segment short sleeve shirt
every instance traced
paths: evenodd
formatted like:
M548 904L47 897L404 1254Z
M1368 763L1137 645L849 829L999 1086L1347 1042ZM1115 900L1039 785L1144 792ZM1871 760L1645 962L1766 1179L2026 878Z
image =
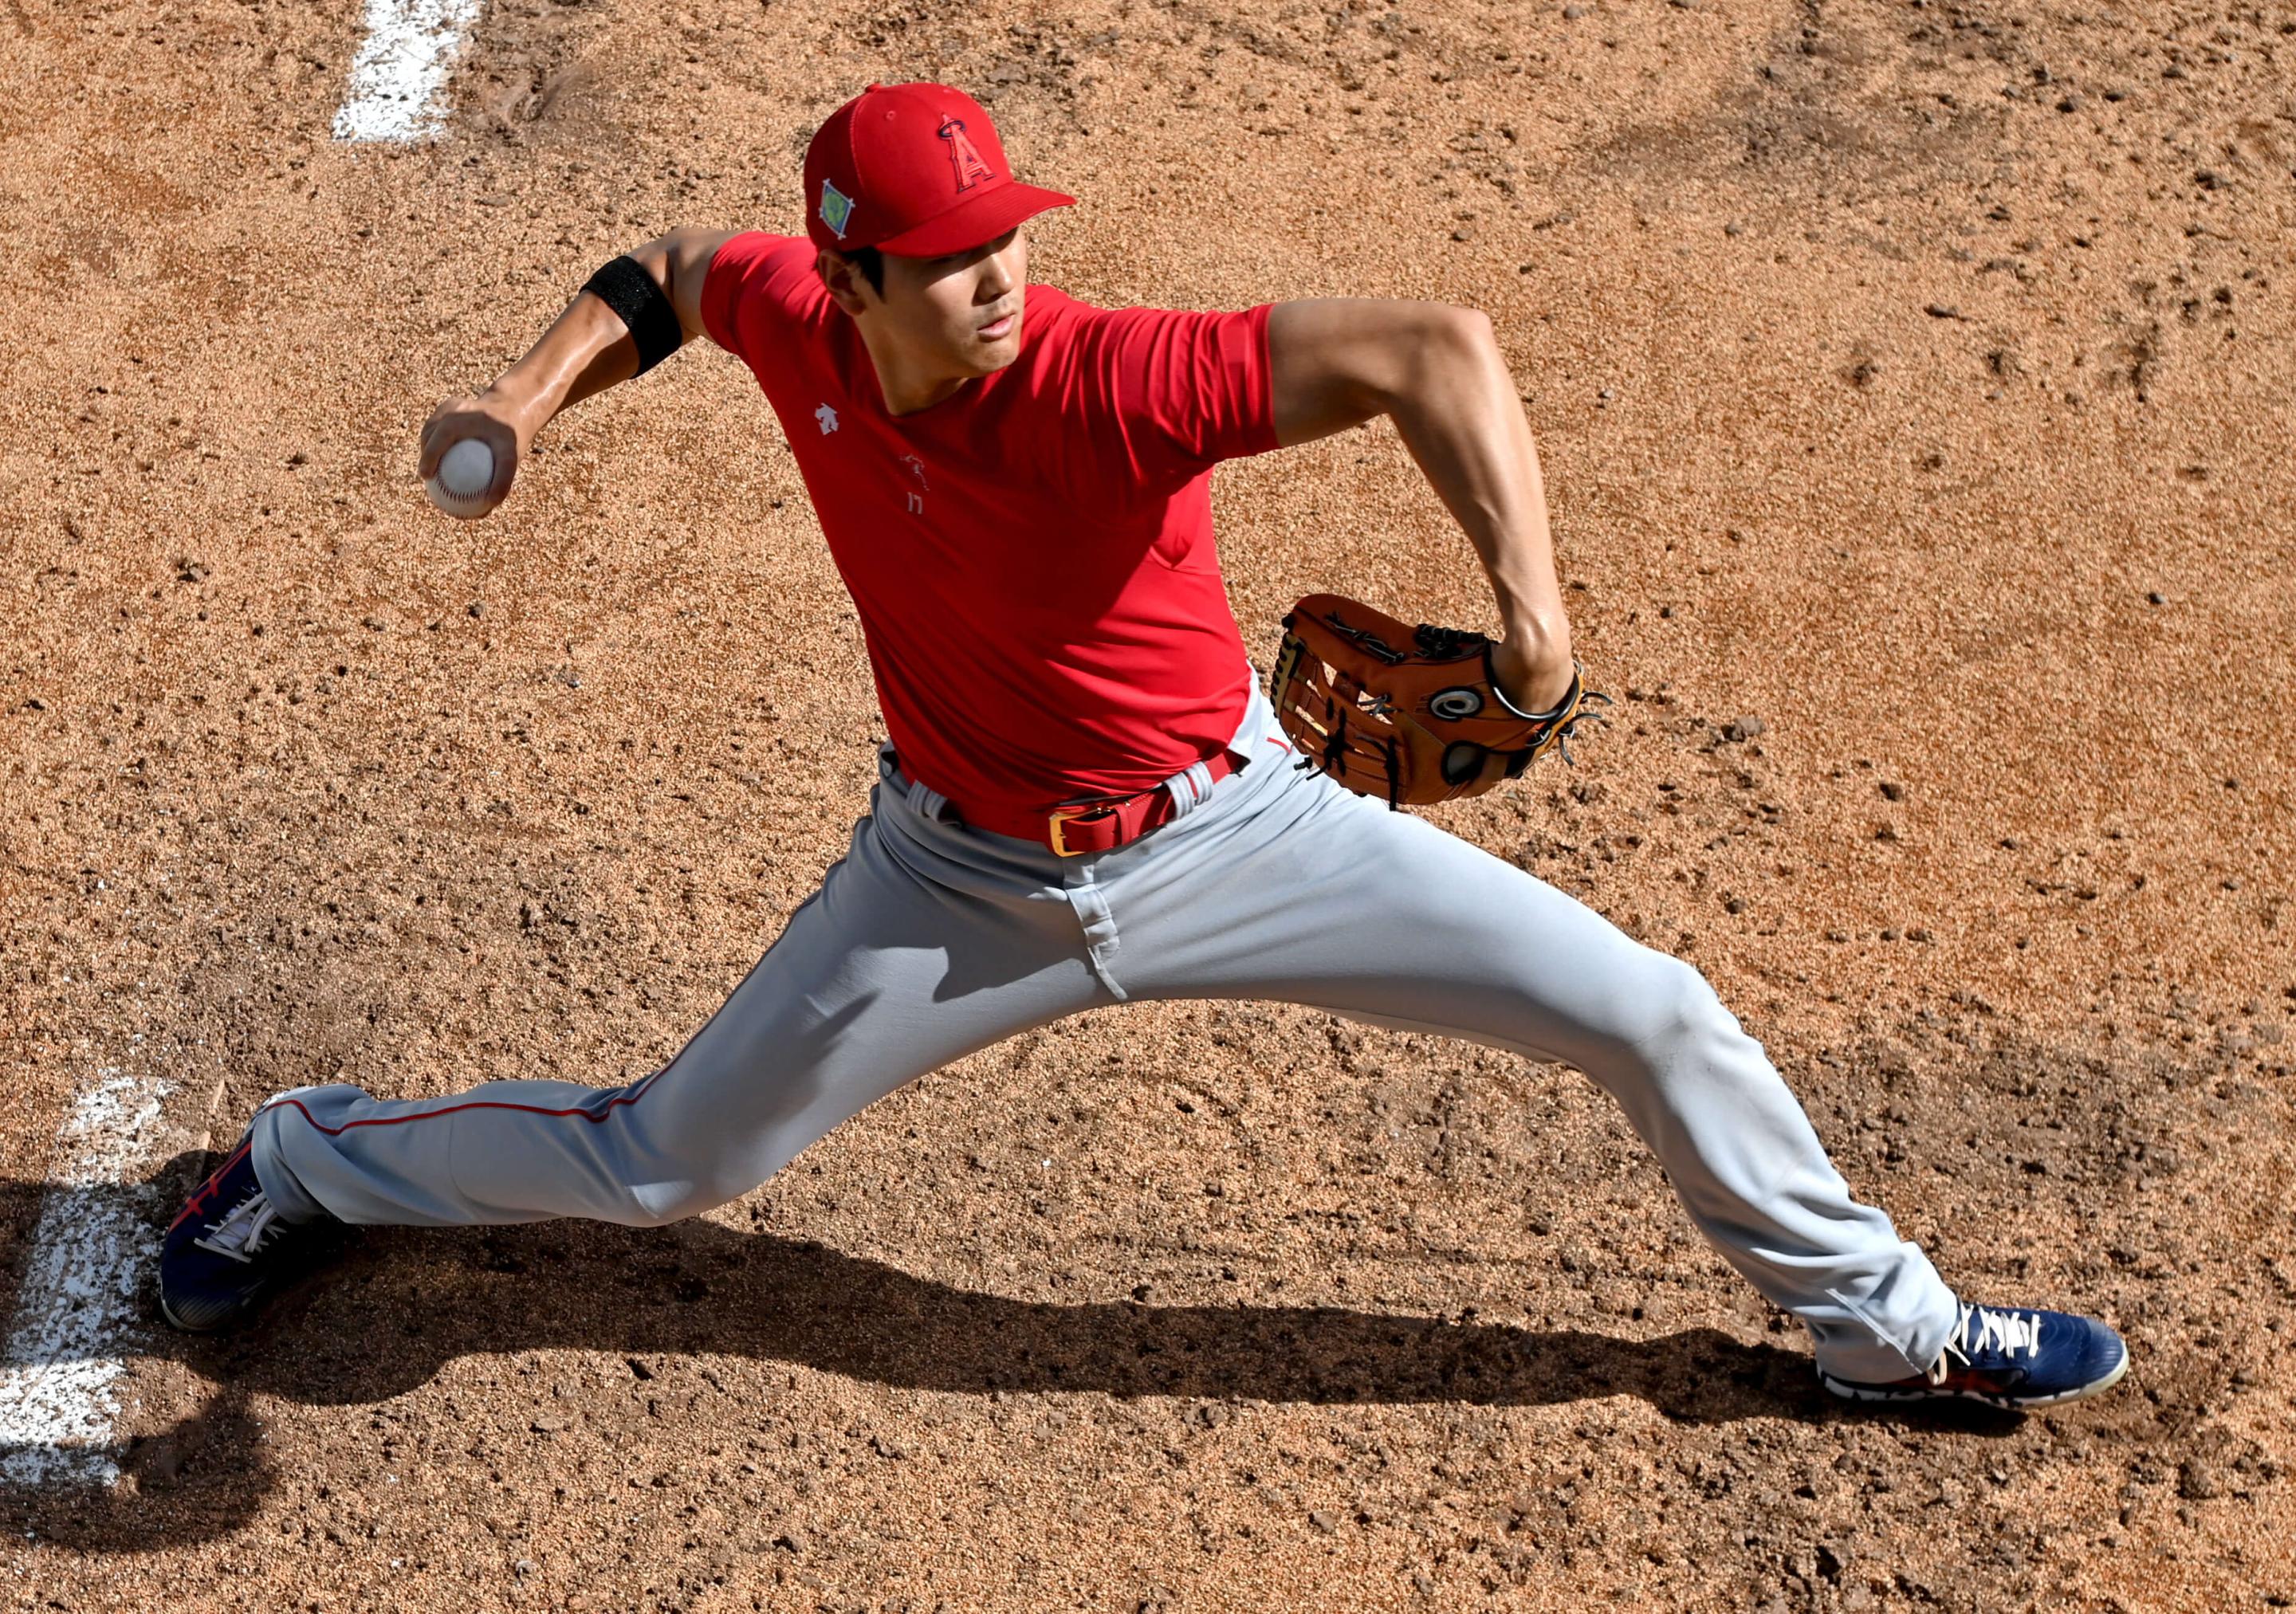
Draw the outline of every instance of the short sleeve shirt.
M890 415L861 336L821 285L807 239L749 232L721 245L707 275L701 307L709 336L750 366L791 444L833 559L858 610L888 733L906 773L955 803L1018 816L1075 797L1145 791L1226 744L1242 721L1254 680L1214 551L1208 480L1218 462L1275 447L1266 332L1267 305L1236 313L1097 308L1044 285L1027 286L1017 359L920 412Z

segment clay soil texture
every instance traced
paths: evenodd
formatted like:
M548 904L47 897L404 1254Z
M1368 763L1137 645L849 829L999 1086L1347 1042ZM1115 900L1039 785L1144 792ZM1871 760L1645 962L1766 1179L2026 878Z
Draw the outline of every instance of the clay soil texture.
M103 1070L165 1074L184 1127L224 1146L268 1094L340 1073L390 1097L518 1076L624 1083L671 1057L845 850L882 732L859 631L773 417L747 371L706 343L554 422L497 516L462 525L431 510L413 475L419 422L520 355L601 261L675 225L800 229L799 158L816 123L870 80L946 79L990 105L1019 171L1081 199L1032 228L1032 278L1095 303L1219 307L1332 294L1439 299L1490 314L1540 445L1576 645L1615 721L1514 785L1427 815L1699 967L1779 1065L1843 1171L1969 1297L2091 1311L2130 1340L2126 1382L2055 1413L1857 1412L1816 1385L1805 1337L1702 1244L1611 1102L1576 1070L1280 1004L1125 1004L986 1050L871 1108L738 1203L668 1229L369 1230L244 1335L196 1341L139 1322L121 1340L117 1479L0 1487L0 1608L565 1610L2264 1609L2296 1600L2292 881L2296 20L2284 6L1610 0L1528 4L486 0L461 45L435 137L388 144L332 136L366 15L353 0L7 0L0 11L0 1307L30 1305L32 1229L59 1194L58 1128ZM1231 601L1263 669L1293 599L1332 589L1421 620L1496 627L1474 555L1385 423L1221 469L1214 481ZM200 1166L188 1148L106 1192L157 1231Z

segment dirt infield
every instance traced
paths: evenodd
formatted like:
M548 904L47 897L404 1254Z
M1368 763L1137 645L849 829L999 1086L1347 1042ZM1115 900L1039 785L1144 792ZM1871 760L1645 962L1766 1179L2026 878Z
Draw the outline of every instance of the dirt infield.
M341 1072L390 1095L521 1075L624 1082L674 1053L845 848L881 732L858 629L767 406L742 367L705 345L557 422L497 518L465 527L431 512L412 477L419 422L517 356L600 260L672 225L799 226L798 160L813 125L870 79L945 78L991 103L1020 171L1081 199L1033 228L1033 277L1092 301L1216 307L1332 293L1442 298L1492 314L1540 441L1578 651L1618 713L1565 766L1432 816L1701 967L1788 1075L1841 1167L1968 1295L2095 1311L2131 1340L2127 1384L2054 1416L1857 1414L1816 1390L1803 1340L1703 1246L1610 1102L1574 1071L1274 1005L1128 1005L992 1048L873 1108L739 1204L675 1228L373 1233L247 1336L213 1344L143 1327L122 1340L119 1478L0 1485L0 1608L304 1610L1567 1609L2235 1609L2296 1601L2291 768L2296 609L2296 20L2284 9L1873 3L819 4L495 0L465 40L435 143L346 144L328 133L364 24L352 0L7 1L0 22L0 204L13 288L0 318L0 1307L26 1307L62 1125L105 1069L165 1077L175 1125L233 1131L267 1093ZM1490 621L1475 558L1386 427L1224 468L1216 480L1231 599L1261 663L1293 598L1330 588L1427 621ZM78 1193L158 1224L196 1160L188 1152Z

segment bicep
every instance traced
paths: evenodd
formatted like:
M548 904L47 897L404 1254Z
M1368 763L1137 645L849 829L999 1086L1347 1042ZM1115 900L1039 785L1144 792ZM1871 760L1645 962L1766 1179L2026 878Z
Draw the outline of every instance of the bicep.
M719 249L741 232L679 230L665 239L669 250L666 284L681 324L689 338L707 334L702 311L702 298L709 268Z
M682 226L632 250L627 255L660 285L669 299L686 340L707 334L701 302L709 271L719 249L740 232L702 230Z
M1479 313L1438 303L1372 299L1314 299L1279 303L1270 310L1267 330L1274 422L1278 443L1287 447L1330 435L1388 412L1433 363L1443 363L1487 323Z

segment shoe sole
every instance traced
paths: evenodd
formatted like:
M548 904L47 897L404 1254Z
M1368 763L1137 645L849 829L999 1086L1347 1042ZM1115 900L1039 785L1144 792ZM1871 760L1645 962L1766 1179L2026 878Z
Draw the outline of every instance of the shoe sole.
M2067 1404L2101 1393L2120 1382L2129 1366L2130 1355L2124 1345L2119 1362L2109 1372L2095 1380L2066 1390L2041 1396L1994 1395L1974 1390L1899 1390L1865 1386L1834 1379L1820 1371L1819 1381L1828 1391L1843 1399L1869 1404L1920 1402L1959 1398L2013 1410Z
M165 1321L177 1331L188 1333L202 1333L217 1331L222 1324L210 1324L204 1326L196 1326L181 1320L168 1304L165 1295L161 1294L159 1299L159 1308Z
M217 1313L210 1321L201 1323L186 1322L170 1305L163 1286L156 1288L157 1308L168 1324L186 1334L210 1334L228 1331L250 1323L257 1315L283 1295L292 1291L318 1274L342 1248L339 1228L324 1246L309 1253L299 1267L264 1284L252 1294Z
M188 1322L177 1315L163 1291L157 1296L158 1308L165 1321L177 1331L189 1334L211 1334L229 1331L249 1323L269 1305L311 1277L320 1265L315 1262L312 1266L267 1284L235 1305L225 1308L205 1323Z

